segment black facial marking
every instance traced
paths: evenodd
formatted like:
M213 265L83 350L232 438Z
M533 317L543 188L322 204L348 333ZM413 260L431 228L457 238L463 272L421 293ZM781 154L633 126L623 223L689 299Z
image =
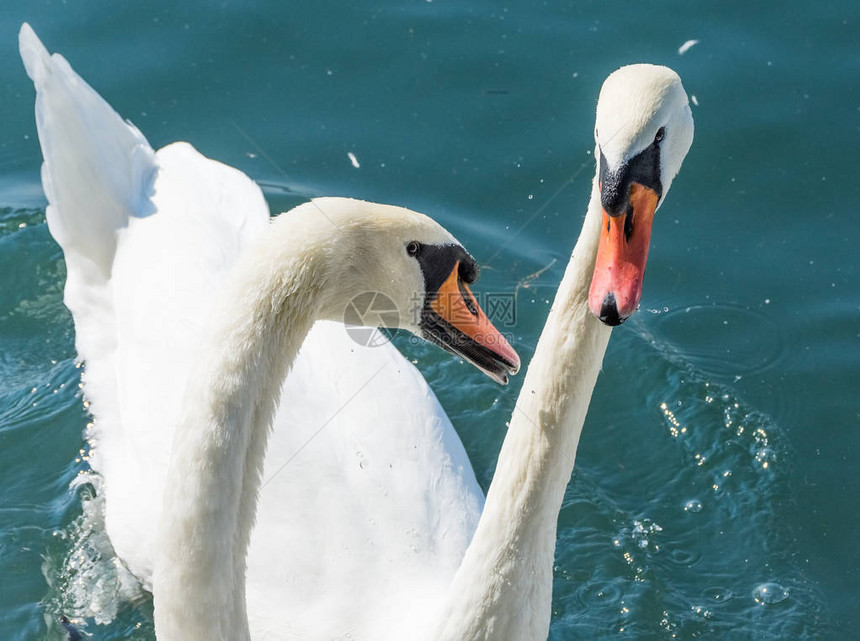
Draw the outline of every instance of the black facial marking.
M425 283L425 290L427 294L427 304L433 300L442 284L450 275L459 260L459 276L468 282L473 282L478 273L478 266L474 259L460 245L454 244L431 245L422 243L416 257L421 268ZM474 277L470 281L464 279L464 274Z
M461 280L467 284L472 284L477 281L480 272L480 268L474 260L470 260L468 261L461 261L459 267L459 276Z
M662 196L662 185L660 177L660 141L655 136L655 141L645 149L635 156L624 163L614 172L610 171L604 155L601 150L600 157L600 169L601 201L604 211L610 216L619 216L626 213L629 202L630 184L635 182L651 189L657 194L659 200Z

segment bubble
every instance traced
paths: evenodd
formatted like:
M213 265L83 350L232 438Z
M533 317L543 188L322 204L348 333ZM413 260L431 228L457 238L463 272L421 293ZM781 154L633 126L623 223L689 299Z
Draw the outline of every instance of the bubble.
M702 511L703 507L701 502L697 499L692 499L687 501L684 505L684 511L697 513Z
M755 461L758 467L766 470L772 468L774 462L776 458L774 451L770 448L764 447L757 450L755 456Z
M757 586L752 593L753 599L757 604L768 605L772 605L780 603L786 600L789 596L789 591L785 588L777 583L773 582L767 582Z

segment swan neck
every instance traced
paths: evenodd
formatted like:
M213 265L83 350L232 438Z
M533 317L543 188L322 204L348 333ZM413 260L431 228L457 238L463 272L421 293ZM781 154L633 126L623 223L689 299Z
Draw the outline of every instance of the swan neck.
M326 254L310 233L292 234L283 216L276 220L260 241L243 252L220 296L186 392L183 414L174 438L153 580L156 633L160 641L195 639L247 640L249 636L245 602L246 555L255 514L268 435L284 378L326 298Z
M572 470L583 423L611 331L591 314L588 307L588 294L596 257L602 213L596 178L585 221L527 372L500 455L478 528L452 585L443 632L438 639L544 639L548 635L557 519Z

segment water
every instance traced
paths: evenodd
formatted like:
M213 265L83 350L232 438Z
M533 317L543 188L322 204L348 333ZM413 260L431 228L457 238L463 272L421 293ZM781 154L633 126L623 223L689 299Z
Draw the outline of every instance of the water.
M17 59L17 28L25 19L156 146L184 138L210 156L239 167L262 184L275 212L313 195L347 195L404 205L430 213L451 229L484 264L481 291L517 292L516 347L528 362L580 224L591 179L593 107L602 78L623 62L651 61L675 67L695 101L696 140L656 224L641 311L613 335L560 518L551 639L860 639L859 492L860 283L857 274L860 106L859 5L845 0L828 3L629 4L464 1L146 3L138 7L92 0L71 3L9 1L0 8L0 85L4 122L0 137L0 536L0 628L5 639L61 639L57 616L94 614L84 622L93 639L152 639L151 602L129 586L100 536L89 482L68 486L87 467L71 322L61 303L64 261L45 228L31 86ZM504 390L433 348L404 345L437 392L463 437L482 486L487 487L521 377ZM691 38L700 41L680 56L678 49Z

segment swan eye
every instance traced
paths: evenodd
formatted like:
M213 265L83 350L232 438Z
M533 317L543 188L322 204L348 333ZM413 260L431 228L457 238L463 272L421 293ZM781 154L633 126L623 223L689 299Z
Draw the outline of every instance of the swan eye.
M655 136L654 143L658 143L662 141L665 135L665 127L660 127L657 132Z
M412 241L407 244L406 248L407 254L411 256L415 256L419 253L421 246L419 242L415 241Z

